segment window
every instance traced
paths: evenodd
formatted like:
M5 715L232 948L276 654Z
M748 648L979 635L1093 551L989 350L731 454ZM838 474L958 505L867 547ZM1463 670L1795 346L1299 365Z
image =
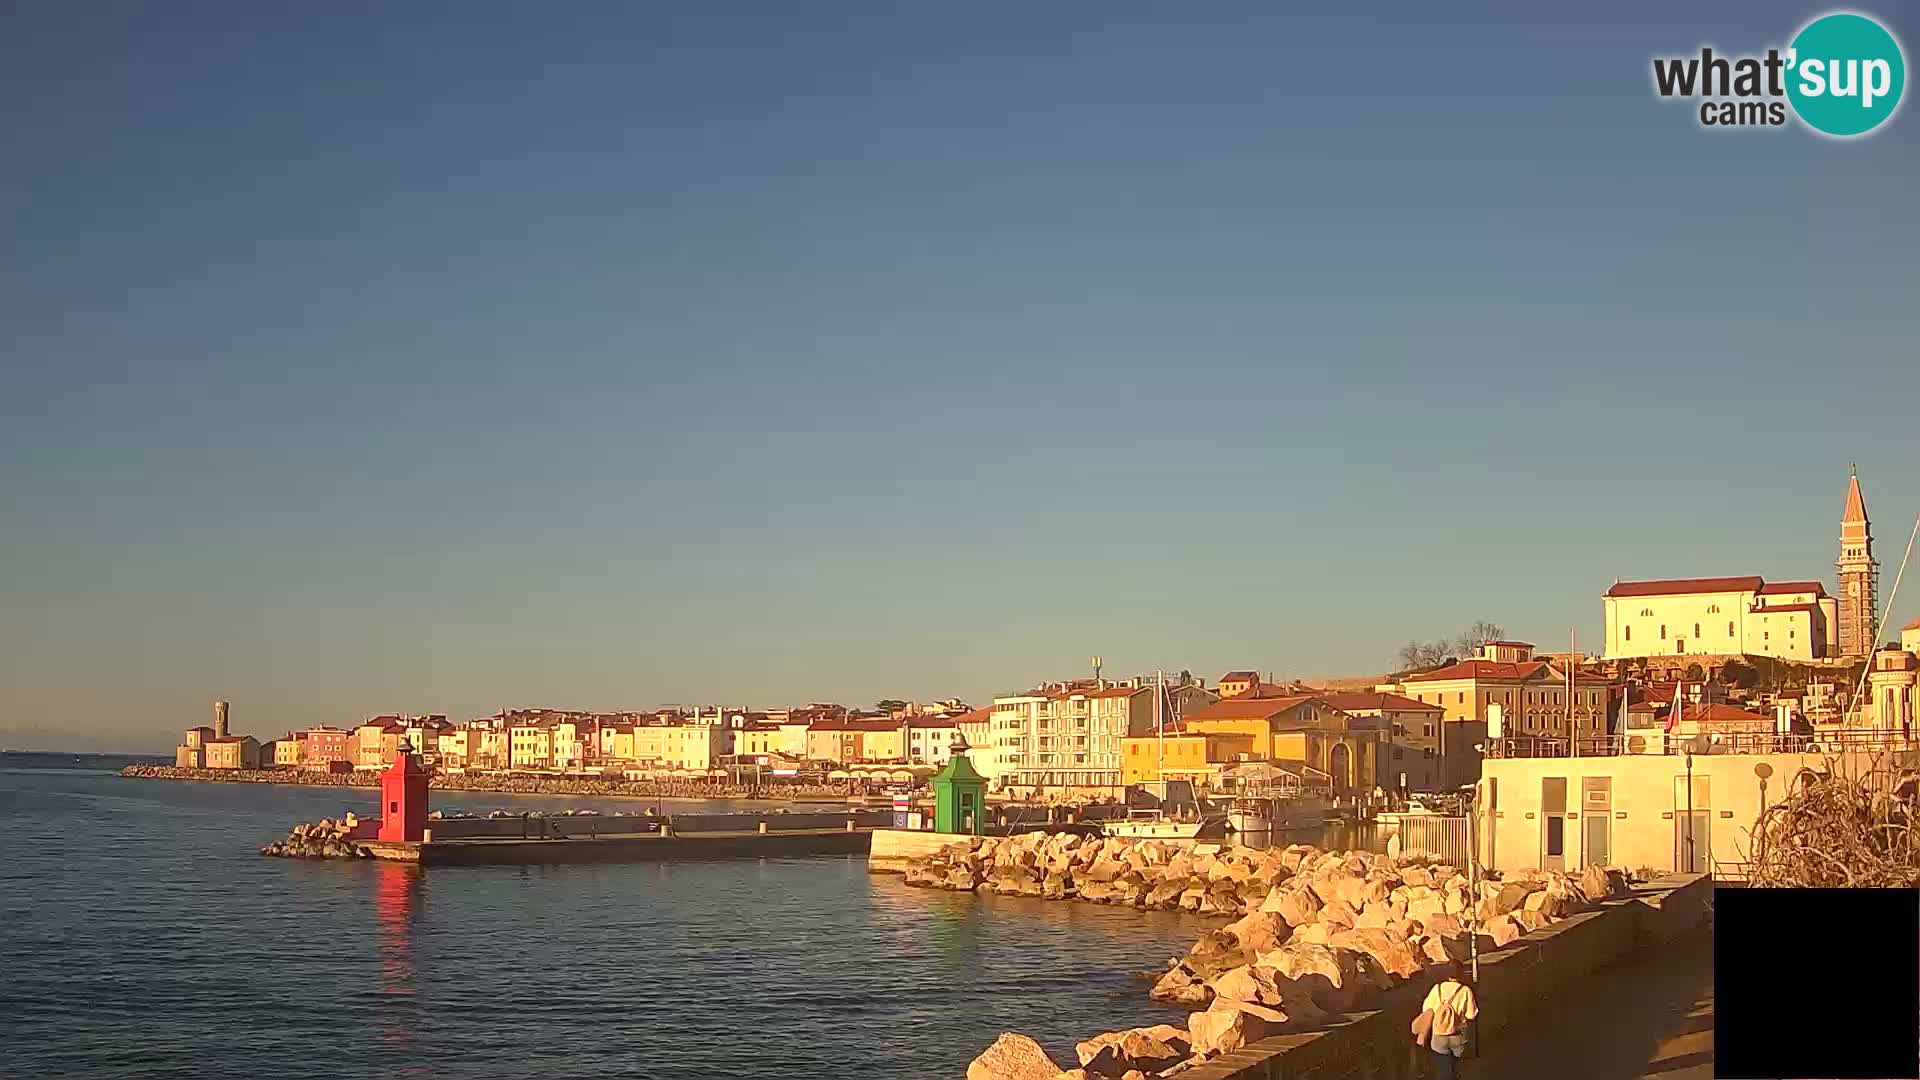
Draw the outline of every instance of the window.
M1640 613L1641 617L1652 617L1654 613L1651 608L1643 608Z
M1694 625L1693 634L1695 638L1701 637L1700 624L1696 622Z
M1717 614L1721 612L1719 605L1710 605L1707 609L1707 614Z
M1733 621L1729 621L1727 625L1727 634L1729 638L1733 637L1735 632L1734 627L1735 625Z
M1631 641L1631 626L1627 626L1625 629L1625 640Z
M1667 635L1665 625L1661 624L1659 628L1659 636L1661 640L1665 640Z

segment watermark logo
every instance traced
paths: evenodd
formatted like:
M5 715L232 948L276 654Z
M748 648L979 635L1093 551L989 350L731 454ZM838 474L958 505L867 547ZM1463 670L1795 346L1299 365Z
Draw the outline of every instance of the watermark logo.
M1883 126L1897 112L1905 88L1905 60L1899 41L1874 18L1851 12L1837 12L1819 16L1800 29L1786 48L1768 48L1763 55L1723 56L1704 46L1698 55L1655 57L1652 62L1654 88L1659 98L1698 100L1697 122L1707 128L1778 128L1786 126L1790 115L1819 134L1840 139L1864 135Z

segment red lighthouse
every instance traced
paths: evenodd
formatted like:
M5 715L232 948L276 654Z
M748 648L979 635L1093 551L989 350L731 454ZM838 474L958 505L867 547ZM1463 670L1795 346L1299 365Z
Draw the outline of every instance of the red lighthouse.
M428 777L404 736L398 747L393 764L383 773L381 782L382 818L377 838L382 841L418 842L423 840L428 816Z

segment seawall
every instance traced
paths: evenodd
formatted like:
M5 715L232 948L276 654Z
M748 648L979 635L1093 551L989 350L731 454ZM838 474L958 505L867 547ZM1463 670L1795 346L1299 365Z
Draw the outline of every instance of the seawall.
M690 781L632 781L621 779L474 773L434 773L429 780L432 790L513 794L655 799L741 799L830 801L844 804L848 794L836 785L764 783L757 787ZM117 775L130 778L207 782L269 784L343 788L378 789L380 772L373 770L333 773L295 767L234 770L138 764L123 767Z
M1478 985L1483 1036L1552 1008L1553 993L1640 947L1655 945L1700 924L1712 899L1711 879L1703 875L1672 875L1651 881L1630 899L1609 901L1596 910L1578 913L1480 956ZM1375 1009L1349 1014L1321 1030L1270 1037L1182 1072L1182 1080L1418 1080L1426 1075L1426 1054L1414 1045L1409 1031L1429 984L1416 980L1390 990Z

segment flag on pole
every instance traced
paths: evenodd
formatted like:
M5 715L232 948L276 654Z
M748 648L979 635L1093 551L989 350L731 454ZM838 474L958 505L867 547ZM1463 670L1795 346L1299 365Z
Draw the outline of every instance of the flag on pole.
M1665 730L1668 734L1674 733L1681 718L1684 696L1684 682L1676 682L1672 706L1667 722Z

